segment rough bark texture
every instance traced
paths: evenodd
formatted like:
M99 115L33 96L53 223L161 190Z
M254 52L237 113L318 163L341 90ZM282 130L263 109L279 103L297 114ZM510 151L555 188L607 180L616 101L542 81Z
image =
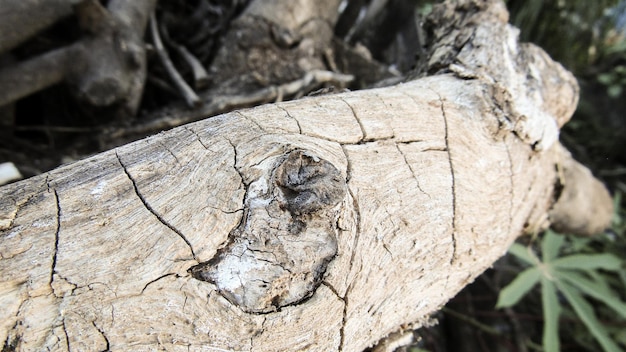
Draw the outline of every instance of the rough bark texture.
M333 34L333 27L338 15L339 0L310 1L306 0L272 0L268 1L252 1L241 16L231 24L231 29L224 39L224 45L219 51L211 67L211 77L217 87L209 94L232 94L234 89L238 93L255 90L270 85L279 84L300 78L306 73L314 70L325 69L324 52L330 45Z
M522 232L545 226L559 180L558 165L568 157L558 142L558 127L569 119L576 103L577 87L574 78L535 47L517 45L515 30L506 24L506 11L500 2L467 1L481 11L441 11L440 23L460 23L475 15L471 26L458 27L456 35L440 35L452 40L459 59L440 67L441 74L392 87L284 102L226 114L157 135L0 189L0 340L20 350L266 350L360 351L403 326L420 326L436 310L495 261ZM483 42L497 40L496 49L462 44Z

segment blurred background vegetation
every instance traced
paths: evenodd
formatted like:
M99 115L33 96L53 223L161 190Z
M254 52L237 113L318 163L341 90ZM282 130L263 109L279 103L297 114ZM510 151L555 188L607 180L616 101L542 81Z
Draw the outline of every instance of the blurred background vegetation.
M415 333L421 341L407 350L412 352L429 351L626 351L626 211L622 194L626 193L626 7L626 0L506 0L511 23L520 29L520 41L536 43L577 76L581 88L580 101L574 117L561 131L561 140L580 162L585 164L607 185L614 197L615 210L612 228L592 238L580 238L548 231L520 239L507 255L462 291L435 316L440 323L434 327L420 329ZM434 1L420 1L422 10L428 11Z

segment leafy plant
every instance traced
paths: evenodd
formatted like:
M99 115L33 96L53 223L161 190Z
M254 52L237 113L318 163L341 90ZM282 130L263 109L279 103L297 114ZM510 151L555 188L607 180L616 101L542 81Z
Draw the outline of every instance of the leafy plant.
M611 337L610 329L601 323L589 298L600 302L622 318L626 320L626 305L611 287L608 280L601 270L619 273L624 264L620 258L610 253L576 253L563 256L558 256L565 242L565 236L547 230L540 242L541 259L531 248L515 243L508 251L530 267L518 274L515 279L500 292L496 308L511 307L519 302L537 283L541 283L541 298L544 318L543 345L545 351L559 351L559 318L563 310L568 307L561 305L565 300L589 331L605 351L621 351L615 340L619 341L619 336Z
M607 92L610 97L615 99L619 97L623 93L623 89L626 85L626 66L620 65L614 67L611 71L599 74L597 77L598 82L607 87Z
M546 50L553 58L562 63L569 69L578 74L585 72L589 64L594 62L599 51L603 51L604 43L608 31L615 27L615 22L612 18L603 21L605 14L617 7L622 0L598 0L594 1L582 0L507 0L506 4L511 13L511 22L521 30L521 40L534 42Z

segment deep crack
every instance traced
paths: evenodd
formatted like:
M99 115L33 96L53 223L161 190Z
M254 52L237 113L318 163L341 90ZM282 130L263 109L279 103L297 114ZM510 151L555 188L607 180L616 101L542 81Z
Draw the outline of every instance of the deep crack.
M344 345L346 343L345 338L345 329L347 322L347 313L349 301L348 295L352 287L352 283L347 287L346 292L342 299L344 303L344 305L342 315L342 323L340 331L340 343L338 349L339 352L343 351Z
M339 333L340 333L340 340L338 348L338 351L342 351L343 346L344 342L344 329L346 321L347 311L347 290L346 294L343 298L338 292L331 284L326 281L322 281L321 284L328 288L337 298L343 302L342 323Z
M102 329L96 325L95 321L92 321L92 324L96 330L100 333L104 340L106 345L104 350L102 351L110 351L110 343L108 338Z
M66 341L68 351L71 351L70 343L69 338L69 334L68 336L65 320L64 318L62 321L62 326L65 338L65 343Z
M56 267L59 241L60 227L61 210L59 197L56 189L53 189L53 193L55 198L56 208L56 227L55 231L54 250L52 261L51 274L50 272L49 284L52 289L52 284L54 279L54 275L56 271Z
M135 179L131 175L122 161L116 149L115 154L120 165L121 165L124 172L128 178L132 183L135 193L141 201L146 209L156 217L158 221L167 227L172 231L178 235L188 246L191 252L194 259L197 259L195 253L191 244L187 238L182 234L182 232L172 225L153 209L147 201L140 192L137 185Z
M147 288L147 287L156 282L164 278L174 275L177 275L174 273L169 273L161 275L157 278L152 280L147 283L146 283L141 291L141 293L145 293L144 292Z

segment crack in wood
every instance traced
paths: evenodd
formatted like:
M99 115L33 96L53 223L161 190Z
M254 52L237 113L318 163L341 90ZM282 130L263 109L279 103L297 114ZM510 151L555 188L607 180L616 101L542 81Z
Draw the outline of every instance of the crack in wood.
M343 303L344 303L342 315L342 322L340 330L340 341L338 349L339 352L343 351L344 345L346 344L345 335L345 328L347 324L347 314L349 302L349 293L351 290L353 286L354 281L347 286L346 292L342 299Z
M188 239L182 233L182 232L172 225L153 209L152 207L143 196L139 190L136 182L125 166L116 150L115 152L118 162L121 166L124 172L127 177L131 182L135 193L140 200L148 211L161 223L175 233L186 243L190 250L193 258L197 259L196 255L192 246Z
M202 145L205 150L207 150L209 149L207 145L204 144L204 143L197 132L193 129L190 128L186 126L183 126L184 129L193 134L198 142Z
M448 161L450 169L451 179L452 212L452 255L450 260L450 264L453 265L455 262L457 254L456 221L456 210L457 206L456 201L455 175L450 146L449 143L449 131L448 120L445 109L443 97L435 90L428 88L439 97L440 107L444 123L445 137L445 143L448 156Z
M57 190L53 188L54 199L55 197L56 211L56 223L54 244L52 260L50 276L49 281L49 285L53 292L52 284L54 280L54 275L56 272L56 267L58 251L60 228L61 209L60 202Z
M347 186L347 190L349 194L352 199L352 205L355 212L356 217L355 221L356 231L350 261L350 267L348 273L352 272L352 267L354 263L355 257L357 251L357 247L359 243L359 239L361 232L361 214L359 205L358 200L351 188L349 182L351 178L352 167L350 161L348 154L343 145L342 146L342 152L344 153L347 163L347 176L346 180Z
M104 331L104 330L97 326L98 325L94 322L96 321L92 321L92 324L94 328L98 331L103 338L105 342L105 348L101 351L103 352L110 351L110 342Z
M177 276L177 274L175 273L166 273L146 283L142 289L140 293L143 294L146 289L152 284L164 278L171 276Z
M239 110L236 110L232 112L241 117L249 122L250 122L258 127L260 131L261 131L266 134L267 134L267 131L254 119L249 117L244 114Z
M15 220L18 216L19 213L24 205L28 203L34 196L35 198L36 193L30 193L22 202L18 202L16 199L11 196L7 197L13 202L14 210L10 214L10 218L0 218L0 232L7 229L11 229ZM45 181L49 189L48 181L48 177L47 175Z
M289 111L284 108L281 104L275 104L276 108L277 107L286 113L288 117L292 118L296 123L298 128L299 134L303 134L302 131L302 129L299 121L289 113Z
M423 140L417 140L419 139L411 140L406 140L398 141L396 136L387 137L373 138L366 140L362 140L358 142L354 143L340 143L334 140L327 139L321 138L323 139L332 142L338 143L343 146L369 145L381 142L386 142L390 141L399 144L406 144L423 142ZM445 148L440 148L432 147L434 148L428 148L422 151L445 151ZM319 136L315 138L320 138Z
M248 196L249 189L249 185L247 184L246 184L244 176L240 169L237 166L238 153L235 145L230 139L226 138L225 139L231 146L233 150L233 168L234 170L239 176L241 184L244 190L243 200L244 204L244 208L236 210L232 213L239 211L243 211L244 213L241 220L242 222L245 217L245 202Z
M364 142L369 140L366 135L366 132L363 124L357 115L357 114L352 105L346 101L343 97L339 96L339 100L345 103L350 109L354 118L359 126L362 135L358 143Z
M328 288L343 304L342 319L342 324L339 331L340 337L339 345L337 346L337 350L342 351L343 346L345 337L344 336L344 329L346 324L347 308L347 302L346 297L341 296L331 283L323 280L321 284ZM346 294L347 296L347 291Z
M67 347L68 352L71 351L70 341L66 326L65 318L63 318L62 321L62 329L64 334L65 340Z
M409 163L406 155L400 148L398 144L395 145L398 151L401 155L402 156L405 163L408 167L413 177L416 182L417 187L420 192L426 195L430 198L432 198L430 195L421 188L419 180L413 168L410 163Z
M19 326L22 325L22 321L18 319L20 314L21 309L22 307L28 299L21 303L15 315L16 320L12 327L7 331L7 335L3 345L2 351L16 351L22 338L22 336L18 330Z
M79 286L67 278L63 276L58 273L56 273L55 280L53 281L57 282L60 280L62 280L73 287L71 288L70 292L70 296L74 295L76 290L83 287ZM62 297L57 295L56 290L53 289L53 293L57 298L61 298Z
M177 164L181 164L180 163L178 159L174 153L170 150L168 146L164 144L161 140L158 140L158 144L164 149L173 157Z
M342 151L346 159L347 167L347 177L346 186L348 193L352 199L352 204L355 214L355 236L351 253L350 254L350 258L349 267L347 271L347 275L352 273L360 238L361 230L361 212L358 200L350 186L349 180L351 179L352 167L348 153L344 145L341 145ZM344 308L342 314L342 325L340 331L340 341L338 349L339 352L343 351L343 347L345 343L345 328L347 321L347 311L349 299L349 293L355 281L354 280L348 284L346 291L342 299L344 303Z

